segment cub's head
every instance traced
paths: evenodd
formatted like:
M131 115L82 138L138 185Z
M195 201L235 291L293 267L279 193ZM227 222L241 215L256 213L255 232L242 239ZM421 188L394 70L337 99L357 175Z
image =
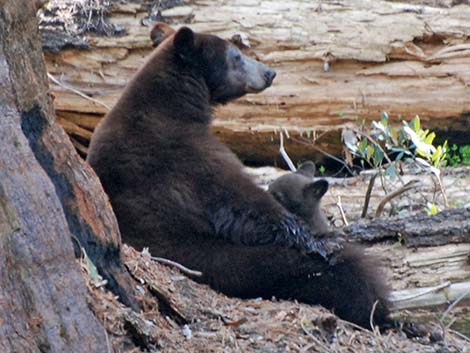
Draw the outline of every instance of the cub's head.
M196 33L187 27L183 27L176 31L166 24L159 22L153 28L150 35L154 47L161 46L171 53L173 62L183 71L192 73L203 78L209 90L212 103L224 103L248 93L255 93L263 91L271 85L276 74L274 70L263 64L242 54L238 48L229 42L213 35Z
M308 161L302 164L296 172L283 175L271 183L268 190L280 204L284 206L288 211L300 217L309 224L312 229L319 233L324 233L328 231L328 224L321 208L321 199L327 191L329 185L326 180L322 180L314 181L315 167L313 162Z

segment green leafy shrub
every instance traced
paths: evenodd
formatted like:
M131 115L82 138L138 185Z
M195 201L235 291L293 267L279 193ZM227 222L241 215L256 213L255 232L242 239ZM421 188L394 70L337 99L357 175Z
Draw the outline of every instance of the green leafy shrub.
M372 121L369 129L363 122L356 128L348 128L348 131L343 131L343 141L347 148L346 153L346 160L352 163L353 157L358 158L362 166L368 165L373 168L378 170L380 174L388 177L392 180L399 178L399 163L406 160L427 171L431 172L436 178L444 199L444 203L447 208L447 200L441 178L440 170L446 159L448 149L447 140L441 145L433 145L436 134L427 129L423 130L418 115L409 122L403 121L401 125L393 126L389 124L389 118L387 113L383 113L379 121ZM437 212L437 208L428 206L428 212ZM470 146L467 147L468 158L470 163Z
M449 148L449 152L447 153L446 160L447 165L454 167L460 165L470 166L470 145L458 146L454 144Z

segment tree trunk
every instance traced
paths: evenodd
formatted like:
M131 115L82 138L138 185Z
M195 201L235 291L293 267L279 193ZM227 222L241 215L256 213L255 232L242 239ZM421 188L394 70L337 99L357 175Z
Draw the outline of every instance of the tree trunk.
M345 1L255 0L231 1L200 1L160 12L166 22L190 22L193 29L230 38L236 34L245 35L257 56L277 70L278 75L272 87L261 94L247 96L218 110L213 129L215 133L246 161L271 162L279 156L279 131L286 128L293 139L286 139L286 149L294 160L302 158L319 160L324 157L317 148L336 155L341 153L340 128L359 119L379 119L382 112L387 110L393 122L400 122L400 116L408 120L419 114L424 125L437 130L438 136L449 137L453 142L466 144L470 138L467 121L470 108L470 25L470 6L463 5L447 8L408 5L380 0ZM92 35L80 41L57 40L57 33L50 31L50 26L43 25L48 69L56 80L52 85L58 115L69 122L65 127L75 140L75 145L85 154L89 135L101 117L114 103L132 74L139 68L151 50L147 10L142 1L116 4L110 11L110 21L126 31L125 35L113 36ZM300 132L314 140L315 146L298 142ZM83 92L80 97L71 87ZM60 50L64 46L76 48Z
M78 263L74 258L72 236L77 240L110 283L110 287L126 302L135 304L131 288L132 281L120 261L120 238L115 218L95 174L81 161L63 130L55 121L50 97L47 93L48 85L35 14L36 10L32 1L18 0L3 3L0 9L0 117L0 249L0 352L107 352L105 329L90 310L86 301L87 291Z

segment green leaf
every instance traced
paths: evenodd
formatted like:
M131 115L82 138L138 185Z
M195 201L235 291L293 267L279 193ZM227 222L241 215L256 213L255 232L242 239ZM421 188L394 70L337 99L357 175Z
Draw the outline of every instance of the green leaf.
M360 140L358 144L358 150L361 154L361 155L365 156L366 154L366 149L368 145L367 141L364 137L364 139Z
M373 160L374 158L374 163L376 166L380 165L384 157L384 154L380 148L376 147L374 150L374 155Z
M426 206L425 211L427 212L428 216L434 215L438 213L439 211L437 206L433 203L428 202Z
M390 127L389 129L389 133L393 142L393 143L397 144L398 142L399 131L398 129L394 127Z
M396 179L397 177L397 171L395 163L392 163L385 171L386 175L388 175L391 179L392 181Z
M433 132L432 132L428 134L425 138L424 142L427 144L432 145L433 142L436 136L437 135Z
M431 156L431 161L432 161L435 168L440 161L441 160L443 151L442 150L442 146L438 146L435 151Z
M367 159L370 160L374 153L374 149L375 150L373 146L369 145L367 145L366 152Z
M420 119L418 115L417 114L413 120L413 124L412 127L415 132L418 133L416 132L420 131Z
M383 112L381 116L381 121L382 125L386 127L388 123L389 117L387 113L388 112Z

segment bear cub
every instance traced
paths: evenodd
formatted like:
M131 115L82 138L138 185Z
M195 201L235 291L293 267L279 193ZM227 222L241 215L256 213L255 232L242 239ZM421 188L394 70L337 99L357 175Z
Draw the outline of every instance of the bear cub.
M296 172L285 174L274 181L269 185L268 190L280 204L284 206L288 211L299 216L309 225L311 229L320 234L328 233L328 222L321 208L321 200L327 191L329 186L328 182L323 179L314 181L316 168L314 163L310 161L306 161L300 165Z

